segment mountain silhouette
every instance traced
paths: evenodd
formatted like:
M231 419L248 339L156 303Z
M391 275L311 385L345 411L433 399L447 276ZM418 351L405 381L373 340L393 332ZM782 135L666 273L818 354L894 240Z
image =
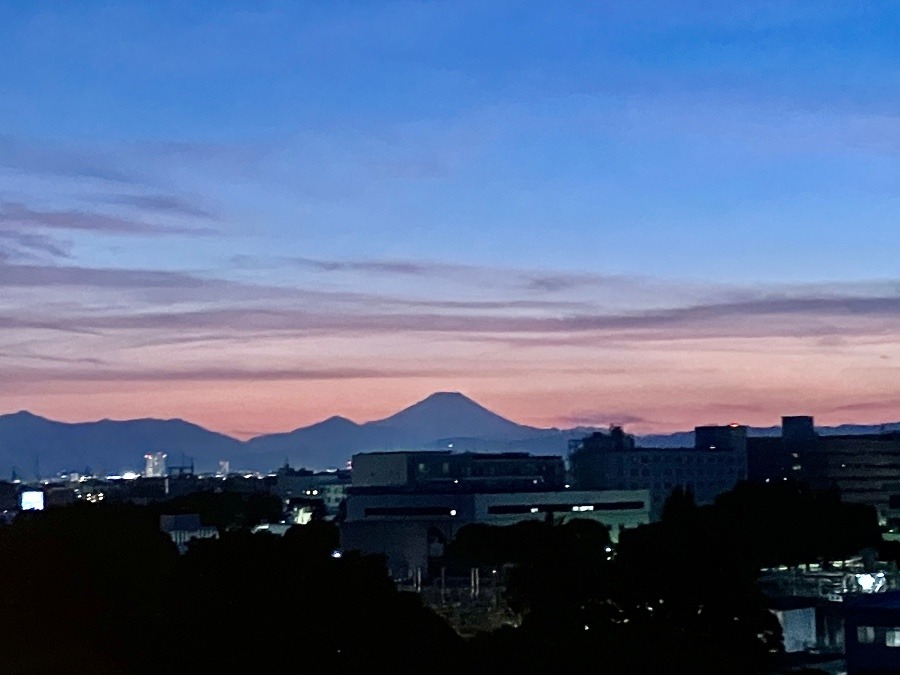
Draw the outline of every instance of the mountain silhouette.
M143 455L150 452L167 452L169 466L180 463L182 456L194 458L214 469L218 459L236 455L242 451L243 444L238 440L179 419L142 419L119 421L106 419L94 422L68 423L54 421L24 411L0 417L0 475L10 475L14 469L21 477L47 476L62 471L83 471L87 466L96 473L120 473L126 469L143 470Z
M283 462L285 458L292 462L318 467L341 466L356 452L388 450L445 448L456 440L460 449L491 451L526 448L539 438L543 441L537 449L547 454L564 452L568 437L557 430L536 428L517 424L498 415L458 392L438 392L387 418L360 424L338 417L282 434L271 434L251 439L248 443L256 461Z
M246 444L248 453L244 463L249 467L265 466L269 468L283 464L285 460L294 465L318 468L342 468L353 454L363 448L367 450L387 450L401 447L402 441L400 435L389 429L371 429L345 418L335 416L321 422L289 432L264 435L249 440Z
M457 437L482 438L486 440L513 440L541 434L544 430L517 424L491 411L458 392L438 392L387 418L368 423L367 427L391 429L410 439L415 439L420 443L427 443L437 439Z
M215 471L218 461L227 459L235 470L268 471L288 461L291 465L317 469L344 466L355 452L387 450L452 448L461 451L524 451L540 454L565 454L569 440L583 437L595 429L587 427L560 430L537 428L512 422L458 392L438 392L388 417L362 424L337 416L289 432L269 434L242 441L180 419L101 420L94 422L67 423L50 420L25 411L0 416L0 477L9 476L14 469L21 478L46 477L61 471L81 471L88 467L96 474L119 473L126 469L141 470L144 453L166 451L171 466L193 459L198 471ZM693 432L678 432L673 434L638 437L638 443L646 447L681 447L693 445ZM819 427L820 434L876 433L900 429L900 423L881 425L843 425L835 428ZM778 435L779 427L750 428L750 435Z

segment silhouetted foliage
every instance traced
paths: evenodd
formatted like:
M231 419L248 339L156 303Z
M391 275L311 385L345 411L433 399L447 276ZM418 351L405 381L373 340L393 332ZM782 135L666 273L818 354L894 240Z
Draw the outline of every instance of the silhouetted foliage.
M21 515L12 525L0 528L0 566L4 581L0 601L0 662L3 672L55 672L88 668L95 674L280 670L286 655L296 655L297 664L320 664L334 672L449 672L459 669L486 672L580 672L601 667L604 672L760 673L769 671L780 644L780 629L755 581L760 566L842 557L880 542L872 510L843 502L833 492L817 493L787 482L776 485L742 485L710 506L696 507L688 494L672 495L662 521L624 532L612 553L608 528L588 519L560 523L529 521L506 527L468 526L446 547L446 563L457 568L492 567L504 572L508 604L521 616L521 625L477 637L466 644L414 594L398 592L381 559L347 551L338 557L339 533L334 523L318 522L292 528L282 537L235 528L263 517L273 502L234 494L195 494L159 507L84 504ZM221 539L194 540L182 557L159 527L159 511L198 512L222 529Z
M36 672L62 672L69 663L74 669L94 661L96 672L121 672L126 669L132 654L143 651L146 637L166 629L161 615L162 602L176 565L177 551L168 536L160 532L157 517L145 508L104 504L77 504L69 507L21 514L13 525L0 528L0 568L3 572L3 591L0 596L0 659L4 673L27 669Z
M740 548L739 555L756 567L788 565L847 558L865 548L878 546L881 536L875 510L869 506L842 502L838 490L815 492L798 482L784 481L770 484L744 483L717 498L715 507L720 519L726 522L730 532L722 532L734 540L733 545Z
M173 544L158 528L157 512L148 508L80 504L72 507L31 514L0 530L0 563L4 572L4 593L0 594L0 646L3 672L58 672L88 668L93 672L130 673L234 671L256 672L279 669L291 654L299 662L326 665L335 672L359 672L367 668L404 673L434 659L437 672L453 667L461 651L461 639L415 595L397 591L379 558L349 553L339 558L332 557L338 540L335 526L325 523L293 528L283 537L240 530L227 532L219 539L193 540L186 555L178 556Z
M263 522L277 522L282 516L282 502L277 496L263 493L244 494L236 492L221 492L203 491L175 497L156 506L159 513L176 514L199 514L201 521L205 526L216 527L221 532L235 528L248 528Z
M834 492L816 493L791 482L774 485L743 485L724 495L712 506L697 507L691 493L678 490L668 499L661 522L622 532L612 561L606 561L599 539L584 548L562 533L573 523L542 530L538 522L505 528L465 527L447 549L458 559L473 564L513 563L508 575L508 601L522 616L521 628L500 630L472 641L473 658L487 669L574 672L603 663L604 672L768 673L781 647L781 630L756 582L760 566L806 562L850 555L881 540L872 509L842 502Z
M685 488L678 484L664 502L661 519L667 522L692 516L697 506L694 496L693 490L689 487Z

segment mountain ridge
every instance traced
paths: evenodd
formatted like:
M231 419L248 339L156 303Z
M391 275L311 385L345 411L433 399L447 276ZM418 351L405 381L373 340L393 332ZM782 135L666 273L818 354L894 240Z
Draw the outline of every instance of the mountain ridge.
M310 425L241 440L180 418L159 419L150 417L121 420L106 419L73 423L56 421L25 410L0 415L0 476L14 471L26 477L39 472L47 475L89 467L98 472L119 473L125 469L140 470L145 452L166 451L173 465L181 455L193 458L199 471L214 471L219 460L229 460L234 468L267 471L287 461L296 466L321 469L342 466L355 452L413 449L452 449L462 451L525 451L540 454L565 454L569 440L583 437L599 428L581 426L569 429L543 428L519 424L492 411L459 392L437 392L387 417L361 423L336 415ZM693 444L693 431L637 436L640 444L649 447L675 447ZM835 433L877 433L882 430L900 430L900 422L872 425L841 425L837 427L817 427L824 436ZM780 427L750 427L750 436L776 435Z

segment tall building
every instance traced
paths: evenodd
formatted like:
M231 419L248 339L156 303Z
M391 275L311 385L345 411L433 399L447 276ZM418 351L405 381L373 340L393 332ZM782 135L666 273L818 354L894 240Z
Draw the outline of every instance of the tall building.
M651 498L650 516L654 520L660 518L666 498L679 486L692 491L698 504L710 503L720 494L731 489L747 476L747 426L733 424L725 426L705 426L695 428L695 444L693 448L636 448L633 438L615 430L609 434L596 433L573 445L569 456L575 490L648 490Z
M163 452L157 452L155 453L149 453L144 455L145 463L145 467L144 476L148 478L155 477L163 477L167 475L166 462L167 454Z

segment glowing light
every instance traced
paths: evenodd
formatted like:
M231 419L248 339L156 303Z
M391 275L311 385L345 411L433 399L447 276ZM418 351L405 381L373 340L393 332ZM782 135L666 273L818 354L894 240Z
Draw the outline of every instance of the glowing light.
M339 559L342 558L342 552L339 550L335 550L331 552L331 557L335 559Z
M865 573L855 575L856 580L863 593L876 593L882 590L885 584L885 576L883 572L876 573L878 574Z
M450 516L455 516L457 515L457 511L455 509L451 509L450 512Z
M44 493L41 491L31 490L22 492L20 502L22 510L44 510Z

